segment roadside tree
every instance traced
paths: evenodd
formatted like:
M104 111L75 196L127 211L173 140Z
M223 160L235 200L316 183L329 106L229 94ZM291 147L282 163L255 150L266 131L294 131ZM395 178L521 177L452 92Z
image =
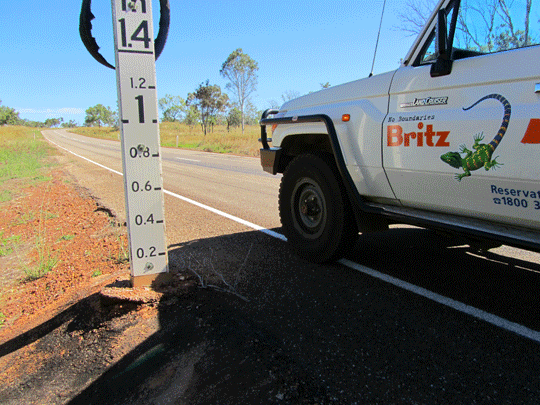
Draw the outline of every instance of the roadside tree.
M19 114L15 109L5 106L0 106L0 125L23 125L24 121L20 119Z
M245 107L245 115L244 113L245 123L248 125L257 125L261 117L263 111L258 110L254 104L250 101L248 101Z
M42 128L45 126L43 122L26 120L23 120L24 124L23 125L30 127L38 128Z
M229 105L229 100L227 95L222 93L219 85L210 85L208 79L205 83L201 83L194 93L189 93L186 101L187 105L196 107L200 115L201 126L205 136L207 134L208 128L214 118Z
M162 121L169 122L182 121L184 115L186 111L186 101L179 96L173 96L167 93L163 98L159 99L158 104L159 108L162 113Z
M183 122L190 127L190 131L192 131L194 126L198 124L200 118L200 114L196 106L192 105L186 107L186 114L184 119Z
M64 122L60 125L64 128L72 128L77 127L77 122L75 120L71 120L68 122Z
M231 131L230 130L231 127L235 128L240 126L242 122L242 115L240 110L237 106L233 106L229 111L226 117L227 125L227 131Z
M226 85L227 89L232 91L234 94L241 113L242 127L242 132L244 132L245 120L245 107L250 98L251 94L256 90L258 65L251 57L243 52L241 47L232 52L222 66L220 74L230 82Z
M112 111L110 107L106 107L101 104L97 104L96 106L90 107L85 111L86 115L85 120L85 126L96 126L100 127L104 125L112 126L116 124L118 119L116 112Z
M44 126L48 128L59 126L63 121L63 118L49 118L44 121Z

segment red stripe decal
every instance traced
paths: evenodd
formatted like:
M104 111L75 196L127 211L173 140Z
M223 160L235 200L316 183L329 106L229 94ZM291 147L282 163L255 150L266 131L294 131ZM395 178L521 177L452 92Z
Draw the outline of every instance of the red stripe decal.
M531 119L525 134L522 140L521 139L521 143L528 144L540 144L540 119Z

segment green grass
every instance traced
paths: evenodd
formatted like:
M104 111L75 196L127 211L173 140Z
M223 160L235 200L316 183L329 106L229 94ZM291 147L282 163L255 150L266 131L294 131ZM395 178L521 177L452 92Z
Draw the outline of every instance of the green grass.
M50 147L44 142L40 132L23 127L15 127L7 126L5 127L0 127L0 182L15 178L39 178L41 174L39 171L44 165L44 160L48 155L50 151Z
M35 246L38 254L38 258L37 262L34 266L30 267L24 267L24 272L25 272L27 281L31 281L36 280L44 276L56 267L59 262L59 260L56 255L52 255L50 247L46 243L44 235L38 234L36 238Z
M258 140L260 136L260 127L255 125L245 127L245 132L242 134L241 128L232 128L229 133L225 126L219 125L214 127L213 131L209 132L206 136L202 133L200 126L190 127L184 124L174 122L161 122L160 129L161 146L166 147L178 147L184 149L188 149L219 153L228 153L249 156L258 156L260 147ZM107 127L98 128L92 127L90 128L78 127L69 130L72 132L87 136L104 139L119 140L119 132Z
M116 240L120 248L118 252L114 253L110 252L107 256L107 258L117 264L121 264L128 263L130 260L129 254L129 250L127 246L127 240L122 240L119 233L116 236Z
M43 138L40 132L31 128L19 126L0 126L0 202L7 202L19 194L18 189L41 182L50 180L45 170L53 166L49 158L55 151ZM58 259L52 255L50 249L46 244L43 232L39 230L35 243L38 254L38 263L34 266L28 267L21 263L28 280L33 280L41 277L53 269L58 263ZM21 236L15 235L5 239L2 232L0 236L0 256L5 256L17 251L17 245ZM37 214L33 212L25 212L14 224L19 225L35 220ZM56 215L42 210L39 214L42 219L52 218Z
M0 202L4 202L9 201L13 198L13 192L10 190L0 190Z
M0 232L0 257L10 255L13 251L13 246L17 243L18 243L20 239L20 235L15 235L5 238L3 236L4 232Z
M5 322L5 318L6 319L4 314L0 312L0 326L1 328L4 324Z
M17 187L23 187L24 185L38 182L47 181L49 178L42 173L42 169L51 165L47 158L53 150L44 140L41 134L37 131L26 127L12 126L0 126L0 202L10 201L16 193L12 188L12 184L7 184L10 180L21 179L24 181L17 183Z

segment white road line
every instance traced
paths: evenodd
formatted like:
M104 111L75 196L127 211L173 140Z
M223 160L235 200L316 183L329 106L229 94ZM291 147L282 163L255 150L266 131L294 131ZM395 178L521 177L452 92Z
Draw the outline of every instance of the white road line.
M122 173L107 167L91 160L85 157L75 153L54 142L49 139L43 134L46 140L60 148L78 157L98 166L112 172L121 176L123 176L123 174ZM61 136L63 136L56 131L53 131L56 133Z
M484 321L498 327L534 341L540 343L540 332L539 332L484 311L412 284L353 262L346 259L342 259L338 262L345 266L418 295ZM287 241L285 236L273 231L206 205L164 189L164 193L219 215L283 241ZM49 139L44 134L45 139L60 148L72 154L100 167L122 176L123 174L75 153L57 144Z
M477 318L508 331L512 332L540 343L540 332L531 329L521 325L460 302L433 292L418 286L377 271L345 259L341 259L339 263L365 274L431 300L466 314Z
M179 160L189 161L196 162L200 162L200 160L191 159L185 158L181 158L177 157L176 159Z
M282 235L276 232L242 219L229 214L222 211L177 194L164 189L164 193L189 203L196 206L204 209L229 219L253 229L261 232L273 237L281 240L286 241L286 238Z
M286 239L283 235L268 229L229 214L222 211L177 194L163 188L164 193L214 213L261 232L278 239L286 241ZM44 134L45 139L60 148L74 155L98 166L121 176L124 174L100 164L80 155L73 152L48 139ZM55 130L54 132L58 134Z

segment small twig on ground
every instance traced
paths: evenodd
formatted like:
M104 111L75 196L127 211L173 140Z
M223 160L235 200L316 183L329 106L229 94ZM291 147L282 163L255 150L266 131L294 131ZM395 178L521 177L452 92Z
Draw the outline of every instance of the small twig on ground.
M241 266L240 267L237 272L237 276L234 285L234 289L237 286L240 279L241 272L244 268L250 255L251 251L253 247L253 243L252 243L249 249Z
M235 281L232 285L226 281L222 273L216 270L213 261L214 252L211 248L210 258L205 258L202 263L193 256L190 253L187 258L187 263L184 257L181 258L183 265L182 267L186 268L197 276L200 282L200 288L212 288L224 292L230 293L247 302L250 300L237 292L236 288L240 278L240 273L245 266L253 246L253 243L250 247L248 252L241 265L237 271ZM199 274L198 269L204 269L205 267L211 269L212 273L217 276L226 287L227 288L212 284L208 284L203 275ZM196 262L196 267L192 266L192 261Z

